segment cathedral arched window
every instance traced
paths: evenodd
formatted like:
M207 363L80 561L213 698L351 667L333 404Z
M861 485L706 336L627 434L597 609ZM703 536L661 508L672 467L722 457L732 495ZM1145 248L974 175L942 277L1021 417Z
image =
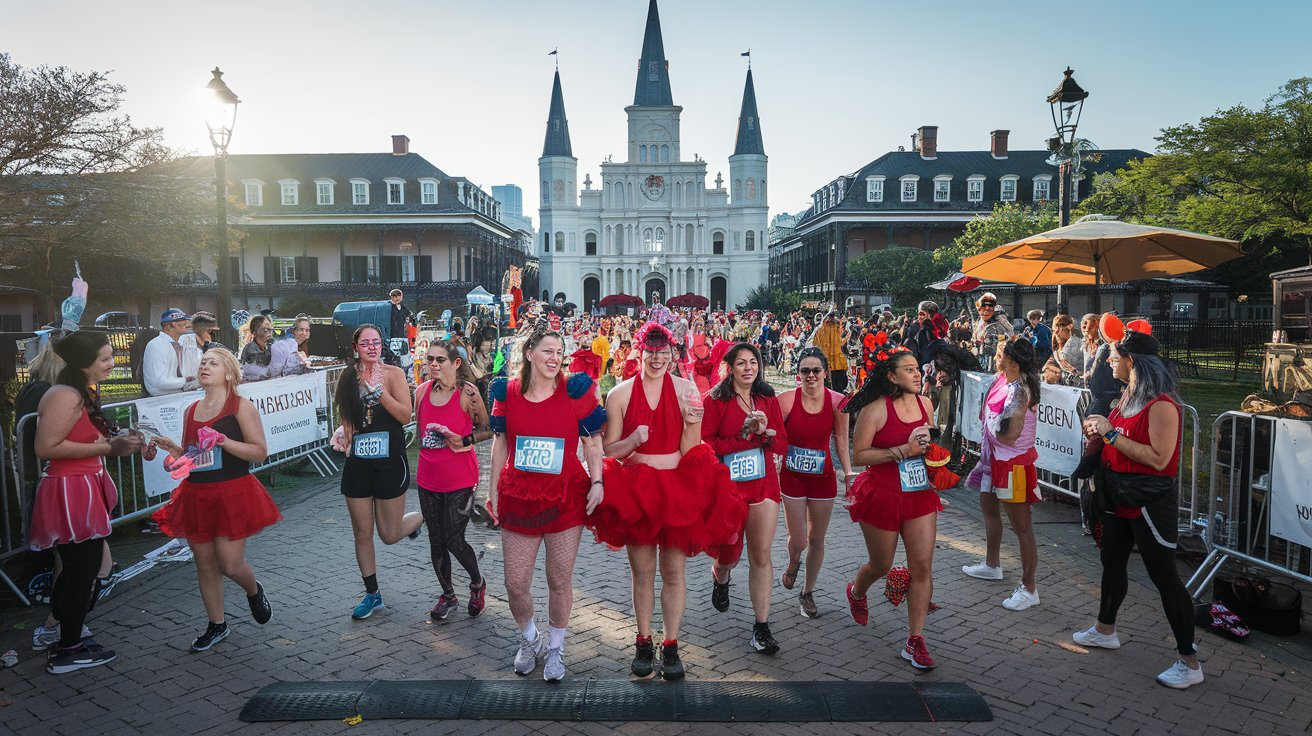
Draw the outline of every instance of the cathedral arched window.
M690 254L694 252L695 232L695 227L690 224L685 227L686 251Z
M647 162L647 145L640 145L639 150L639 162Z
M654 243L653 238L653 230L650 228L646 228L643 233L644 249L649 252L653 251L653 247Z
M746 200L751 201L756 200L756 181L752 178L746 179L745 194Z
M543 232L543 241L544 253L550 252L551 248L550 249L551 235L547 232Z
M655 233L655 244L654 248L656 252L663 252L664 248L665 232L663 228L656 228Z
M660 147L660 162L670 162L670 149L668 145L662 144Z
M750 230L745 233L745 251L755 251L755 232Z
M555 234L555 252L564 252L565 237L563 232L557 231Z
M624 227L617 227L614 232L614 246L616 254L624 254L624 235L625 231Z
M717 231L712 234L713 242L713 249L712 251L714 255L724 255L724 233Z
M585 235L585 255L592 256L597 255L597 234L590 232Z
M541 183L541 200L544 205L550 205L550 189L547 181L543 180Z

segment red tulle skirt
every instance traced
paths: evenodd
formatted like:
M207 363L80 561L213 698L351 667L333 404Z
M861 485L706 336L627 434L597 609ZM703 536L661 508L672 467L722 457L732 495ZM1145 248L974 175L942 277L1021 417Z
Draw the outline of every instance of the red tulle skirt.
M703 553L715 554L719 547L736 543L743 533L748 510L729 477L727 467L718 461L708 444L700 444L684 455L675 469L658 469L639 463L625 465L608 457L604 467L605 497L588 522L598 541L616 549L628 545L655 545L678 548L690 557Z
M110 514L117 502L117 488L107 473L103 471L94 474L73 476L47 476L41 479L34 501L29 534L29 548L37 551L63 544L76 543L109 536L111 532Z
M936 490L931 489L923 491L903 492L898 486L891 486L874 479L869 469L853 480L850 493L852 502L848 509L851 521L865 523L885 531L898 531L904 521L942 511L942 503Z
M558 475L521 471L509 463L500 472L498 483L497 517L501 527L518 534L533 535L557 533L583 524L585 520L586 500L591 478L576 457L567 457L562 466L562 472Z
M259 480L248 474L232 480L213 483L195 483L185 479L173 492L171 499L152 515L162 532L171 537L187 539L190 543L208 543L219 537L235 540L247 538L282 520L282 516L273 500Z

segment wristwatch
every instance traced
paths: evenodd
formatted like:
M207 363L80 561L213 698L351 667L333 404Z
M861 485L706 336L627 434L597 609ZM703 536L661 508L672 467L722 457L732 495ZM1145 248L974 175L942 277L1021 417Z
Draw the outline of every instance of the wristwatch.
M462 437L462 446L467 447L472 446L475 442L474 435L471 433Z
M1117 428L1113 427L1110 431L1103 435L1104 442L1108 445L1114 445L1117 438L1120 434L1120 432Z

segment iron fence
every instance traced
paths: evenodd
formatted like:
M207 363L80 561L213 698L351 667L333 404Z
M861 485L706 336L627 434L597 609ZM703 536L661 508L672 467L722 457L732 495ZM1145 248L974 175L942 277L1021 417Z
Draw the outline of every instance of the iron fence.
M1170 320L1153 323L1153 334L1160 342L1163 356L1174 361L1182 375L1195 376L1203 372L1228 373L1236 380L1240 375L1260 375L1266 343L1270 341L1272 329L1270 322L1250 320Z

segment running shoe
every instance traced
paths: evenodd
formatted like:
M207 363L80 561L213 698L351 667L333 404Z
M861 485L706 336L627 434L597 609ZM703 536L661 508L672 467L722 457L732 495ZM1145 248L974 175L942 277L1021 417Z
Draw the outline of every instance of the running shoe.
M1040 604L1040 600L1037 590L1030 592L1022 585L1017 587L1011 596L1002 602L1002 606L1010 610L1019 611L1027 609Z
M451 611L458 607L458 597L453 593L441 595L430 612L430 619L435 622L445 620Z
M1096 626L1091 626L1089 629L1072 633L1072 640L1080 646L1110 649L1119 649L1121 645L1118 634L1114 631L1110 634L1104 634L1098 631Z
M116 658L116 653L112 650L97 646L93 648L84 643L80 643L74 647L65 650L53 645L49 650L46 670L52 674L63 674L81 669L96 667L109 663Z
M730 606L729 591L729 579L721 584L715 577L715 567L713 564L712 569L713 586L711 600L713 607L720 612L724 612L728 610Z
M989 565L985 562L981 562L975 565L964 566L961 568L963 573L974 578L988 580L999 580L1003 579L1003 572L1000 566L995 567Z
M775 655L779 650L779 643L773 638L767 622L758 622L754 624L751 644L758 652L769 655Z
M846 593L851 617L855 623L861 626L866 626L868 623L868 607L867 598L864 596L858 598L854 595L853 590L855 583L853 582L846 587Z
M417 540L421 535L423 525L421 525L414 530L414 531L407 535L407 539L411 541Z
M906 660L918 669L929 670L936 668L936 663L926 647L923 636L909 636L905 647L901 654L902 658Z
M635 642L635 656L631 664L631 672L635 677L644 678L651 676L653 672L655 654L654 645L650 637L645 638L638 636Z
M248 604L253 618L257 623L262 625L268 622L271 618L272 612L270 603L261 584L257 580L257 593L248 597Z
M486 581L484 580L478 588L470 587L470 597L467 606L468 616L472 618L480 615L486 607Z
M362 620L371 616L374 611L385 608L385 605L381 593L366 593L359 604L352 610L351 617L356 620Z
M208 650L214 645L227 638L230 632L225 623L219 623L209 622L206 631L191 642L191 650L195 652L199 652Z
M1204 678L1201 666L1196 669L1190 668L1184 660L1177 660L1172 666L1157 676L1155 681L1170 688L1183 690L1193 685L1202 683Z
M678 652L678 644L676 640L662 645L662 653L661 676L665 681L684 679L685 673L684 667Z
M540 634L531 643L521 633L520 644L514 659L513 670L517 675L526 676L532 673L536 667L538 657L542 656L546 650L547 638Z
M808 618L817 618L819 614L813 596L813 592L807 592L799 594L799 602L801 615Z
M39 626L33 631L32 646L33 651L41 652L57 645L60 638L60 625L57 621L52 627ZM84 625L81 632L81 638L86 639L92 636L91 630Z
M563 658L563 647L547 648L543 669L543 679L547 682L558 682L562 680L566 673Z

